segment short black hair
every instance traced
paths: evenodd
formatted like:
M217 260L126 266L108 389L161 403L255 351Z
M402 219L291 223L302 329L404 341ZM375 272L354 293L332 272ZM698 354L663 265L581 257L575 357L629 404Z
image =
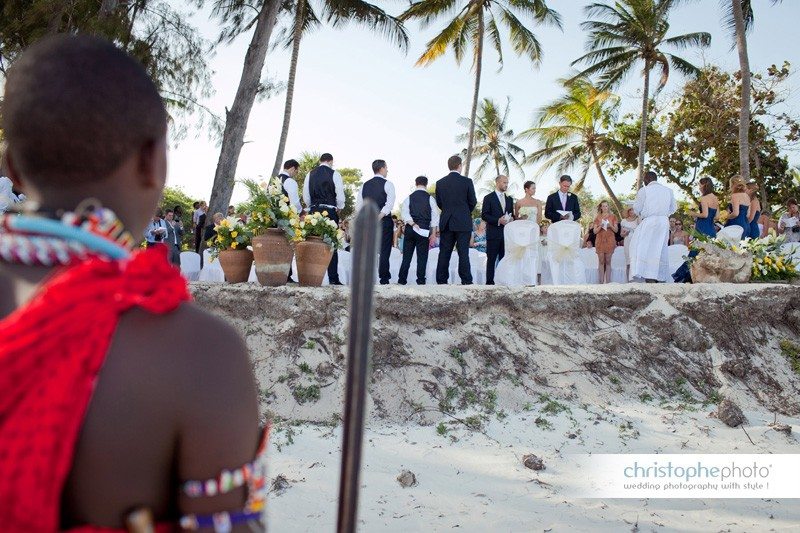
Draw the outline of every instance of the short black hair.
M324 153L319 157L319 162L324 163L333 161L333 156L329 153Z
M574 183L573 182L572 178L568 175L565 174L565 175L560 176L559 180L559 184L565 181L569 181L570 183Z
M298 168L299 170L299 162L293 159L289 159L284 163L283 168L284 170L288 170L294 168Z
M167 114L162 100L155 85L143 67L134 59L107 40L87 35L60 35L45 38L28 48L8 71L2 117L2 129L7 140L9 154L22 177L41 184L60 184L87 183L105 178L118 169L124 160L146 145L160 141L166 134Z
M387 166L386 162L384 160L378 159L372 162L372 169L374 173L376 173Z
M452 171L456 170L462 165L463 161L461 157L457 155L452 155L448 160L448 169Z
M655 172L651 171L647 171L644 175L644 180L646 184L657 180L657 175Z
M172 209L167 209L164 214L165 214L165 216L168 214L173 213L174 215L175 211Z
M415 185L418 186L427 186L428 182L428 178L425 176L418 176L415 180Z
M198 201L196 201L192 204L194 209L198 209L200 206L200 202Z

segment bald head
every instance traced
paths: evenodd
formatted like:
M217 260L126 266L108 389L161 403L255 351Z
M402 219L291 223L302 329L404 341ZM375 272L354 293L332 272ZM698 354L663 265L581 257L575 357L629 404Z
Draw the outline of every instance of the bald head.
M89 183L107 178L131 155L162 140L166 132L167 114L157 89L141 65L110 42L95 37L63 35L44 39L26 50L10 69L5 88L2 125L8 144L8 154L19 177L37 186L66 186Z

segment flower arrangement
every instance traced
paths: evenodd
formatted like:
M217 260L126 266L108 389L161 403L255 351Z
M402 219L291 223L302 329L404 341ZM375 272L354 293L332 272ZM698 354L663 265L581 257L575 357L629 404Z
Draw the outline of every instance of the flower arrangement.
M691 232L694 239L690 248L699 254L705 252L699 243L706 243L732 252L739 255L751 254L752 258L752 269L751 282L763 282L791 280L798 276L797 265L781 250L781 246L785 241L785 237L777 236L773 229L768 236L760 239L746 239L734 244L719 238L712 238L694 231Z
M270 183L263 182L257 183L252 180L245 180L241 182L246 186L250 195L249 201L245 207L245 211L249 213L248 222L248 228L253 237L264 234L267 229L275 228L282 229L286 232L289 239L293 239L296 228L299 222L299 214L295 207L291 205L287 196L283 194L280 184L275 180Z
M224 219L217 225L215 225L216 236L208 240L207 242L212 258L218 257L221 251L230 250L240 250L245 249L251 244L252 234L250 229L238 219L234 217L229 217Z
M323 241L334 249L341 248L344 243L344 233L333 220L327 218L327 211L323 211L310 214L299 220L294 228L294 235L291 239L296 242L304 241L311 237L320 237Z

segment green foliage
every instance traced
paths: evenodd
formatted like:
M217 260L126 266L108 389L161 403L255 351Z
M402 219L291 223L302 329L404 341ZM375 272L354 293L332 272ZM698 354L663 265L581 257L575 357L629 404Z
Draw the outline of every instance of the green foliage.
M788 358L792 369L796 374L800 375L800 345L786 339L780 341L780 348L783 355Z
M446 426L443 422L440 422L437 426L436 430L438 435L440 436L444 436L447 434L448 430Z
M0 9L0 74L5 75L7 69L19 56L23 49L48 35L59 33L84 33L101 35L114 42L139 60L155 82L174 118L202 111L195 118L201 122L197 130L203 130L203 122L210 120L211 132L221 128L221 119L196 102L203 97L211 96L210 74L207 63L211 46L188 21L187 14L174 7L175 2L151 0L114 1L84 0L6 0ZM173 127L173 133L186 133L185 124L178 124L177 130Z
M648 392L644 392L639 395L640 400L644 403L647 403L653 401L653 396L649 393Z
M741 84L738 75L725 72L714 66L702 68L699 77L687 82L678 97L656 112L648 128L648 167L678 187L690 198L697 199L699 178L706 176L716 180L723 204L727 195L728 178L739 173L738 133ZM789 92L786 83L790 75L790 65L785 62L782 67L771 66L764 72L752 75L752 110L750 130L751 174L761 185L763 206L775 206L800 193L800 184L786 177L789 171L785 150L795 147L800 137L800 123L784 109ZM618 148L610 162L609 172L616 176L635 168L640 122L637 116L627 115L615 127L613 135Z
M311 385L307 387L298 386L294 388L292 392L295 399L299 404L304 404L307 402L315 402L319 400L321 396L320 386L316 385Z
M537 417L534 422L536 426L540 428L541 429L549 430L553 430L554 428L553 424L547 419L542 417Z
M313 374L313 371L309 365L304 361L297 365L301 372L308 374Z

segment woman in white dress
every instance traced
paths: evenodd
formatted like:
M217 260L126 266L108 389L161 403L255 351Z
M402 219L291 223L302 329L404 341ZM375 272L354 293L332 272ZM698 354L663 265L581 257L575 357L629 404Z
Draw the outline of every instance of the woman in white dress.
M524 186L525 197L517 201L514 207L515 220L533 220L537 225L541 225L542 220L543 208L542 202L534 197L536 190L536 184L532 181L525 181ZM534 208L524 210L521 208Z
M626 279L629 279L630 260L630 248L629 243L633 232L639 224L639 219L635 213L633 207L628 207L625 211L625 216L620 224L621 228L621 234L624 239L624 250L626 259L626 263L628 271L626 275Z

